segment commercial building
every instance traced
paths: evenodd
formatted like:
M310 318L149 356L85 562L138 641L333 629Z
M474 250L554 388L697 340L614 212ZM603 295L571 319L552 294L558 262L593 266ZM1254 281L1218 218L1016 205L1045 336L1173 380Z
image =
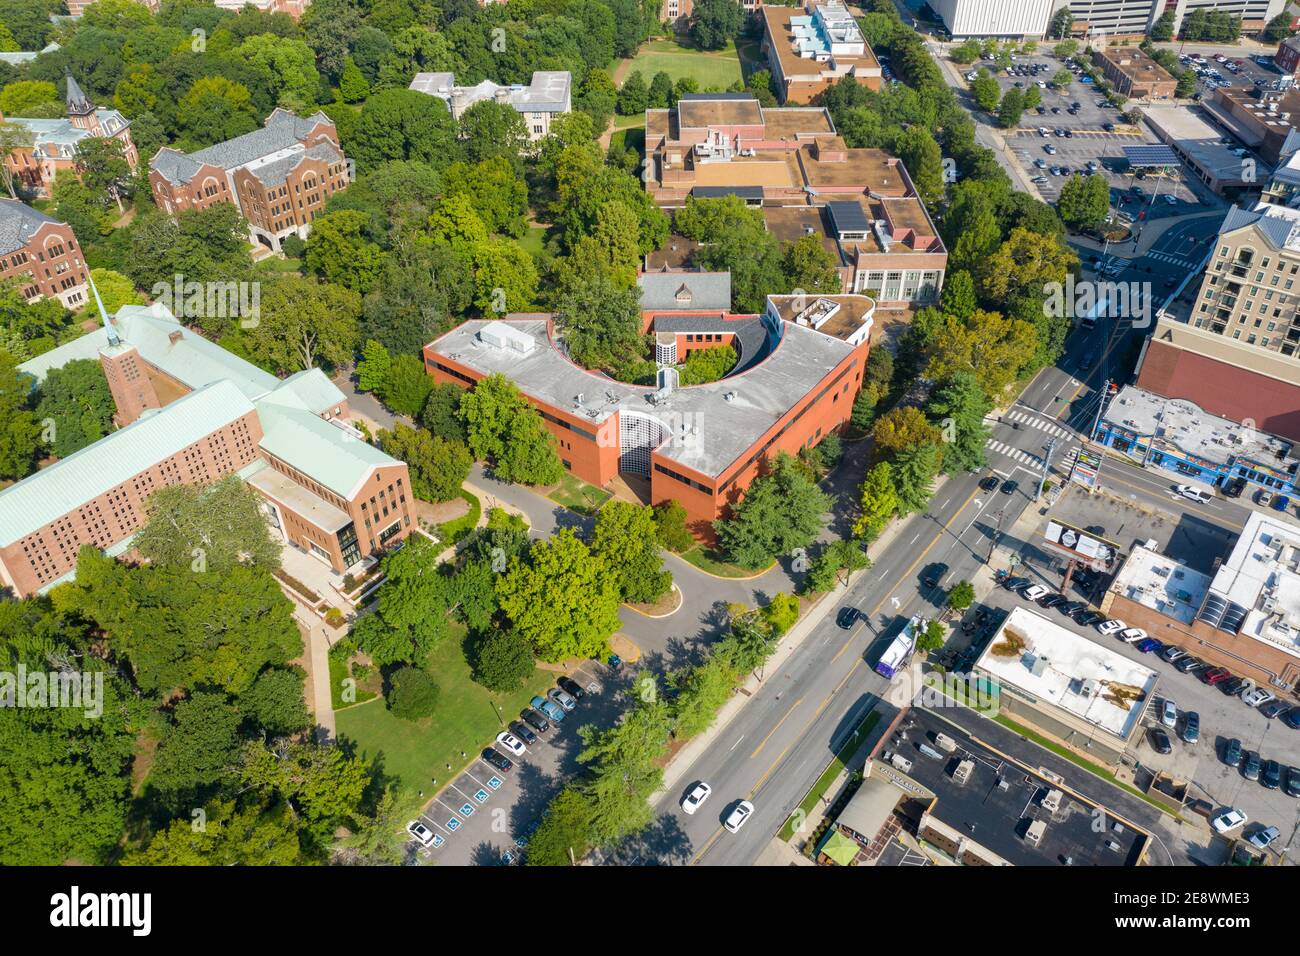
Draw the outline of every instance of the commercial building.
M1278 493L1294 494L1300 462L1293 455L1294 443L1270 433L1208 413L1189 400L1164 397L1135 386L1125 386L1110 400L1099 422L1095 440L1143 466L1171 471L1178 478L1220 487L1240 477L1252 493L1261 488Z
M436 97L446 104L454 119L459 121L466 111L479 102L492 101L509 105L521 115L527 128L530 141L537 141L547 134L555 117L571 110L571 74L567 71L539 71L533 73L529 86L518 84L505 86L486 80L474 86L455 86L453 72L416 73L409 88Z
M1153 637L1176 645L1203 660L1278 691L1294 691L1300 678L1300 527L1282 515L1252 511L1231 550L1209 576L1145 547L1135 547L1103 597L1102 611L1145 630Z
M12 123L27 130L32 140L32 146L13 149L2 161L23 190L44 198L50 197L55 177L60 173L75 174L79 144L89 138L107 138L121 142L125 159L134 171L138 162L138 155L130 134L129 123L118 110L97 108L82 91L70 73L66 78L66 118L32 118L0 116L0 121Z
M516 315L501 321L469 321L424 346L425 367L434 379L468 388L493 373L507 376L542 414L566 470L594 486L605 486L622 472L649 483L652 503L677 499L687 511L689 525L700 537L712 537L711 523L740 499L765 462L780 452L796 453L846 424L866 363L871 309L865 302L847 310L817 298L789 320L782 319L784 304L776 302L764 316L743 316L717 309L647 309L647 331L654 335L659 387L631 386L573 364L560 347L548 315ZM708 384L679 387L675 368L693 349L718 347L727 343L738 351L738 364L725 378Z
M376 448L344 421L349 409L342 393L317 368L301 372L281 381L181 325L164 307L125 306L99 329L19 366L37 380L73 359L99 359L117 407L118 431L0 491L0 583L21 597L45 590L74 573L78 549L87 544L113 554L128 553L132 536L145 521L148 496L161 488L181 483L208 483L236 473L263 498L266 517L283 542L314 556L340 575L404 539L413 530L415 515L407 465Z
M1068 5L1074 18L1073 29L1076 35L1137 38L1146 33L1166 11L1174 13L1174 31L1177 36L1187 16L1197 10L1223 12L1242 19L1243 34L1248 35L1262 30L1269 20L1285 9L1287 0L1069 0ZM1056 7L1067 5L1057 0Z
M23 296L29 301L44 297L57 298L66 308L77 309L86 303L88 272L81 249L70 227L16 200L0 199L0 280L12 280L18 283Z
M1159 679L1156 672L1087 637L1081 636L1026 608L1018 606L1011 611L972 668L972 673L990 680L999 688L1001 712L1024 720L1053 737L1079 749L1088 750L1109 764L1116 765L1137 729Z
M762 49L767 58L779 100L783 103L807 103L843 78L851 78L873 90L880 90L883 81L881 67L857 23L844 4L837 1L820 3L809 0L806 9L782 6L765 6L760 11L763 22Z
M645 186L659 205L670 208L684 205L687 199L735 195L762 211L767 230L784 242L815 235L836 260L845 293L869 295L885 306L924 304L937 298L946 272L947 252L902 162L880 149L849 149L836 132L828 113L820 107L765 108L750 94L693 94L682 98L675 109L646 111L648 174ZM675 237L647 259L648 270L689 265L694 246L686 239Z
M1300 133L1294 124L1300 121L1300 90L1272 91L1255 88L1248 90L1232 87L1213 89L1201 99L1201 106L1211 117L1246 146L1258 153L1259 158L1270 166L1278 165L1300 150ZM1256 170L1257 183L1265 180L1260 170Z
M1054 9L1059 5L1058 0L1026 0L1020 3L1008 3L1004 0L930 0L930 5L955 40L989 37L1022 38L1036 38L1045 36Z
M1160 141L1171 148L1186 164L1187 168L1199 178L1214 192L1222 194L1230 190L1253 190L1268 179L1268 170L1260 167L1254 160L1247 162L1235 152L1234 146L1224 139L1224 131L1209 122L1198 108L1180 105L1158 103L1142 106L1144 120Z
M164 146L151 160L149 178L155 203L169 214L208 207L221 202L232 202L248 223L250 242L280 252L282 240L292 235L305 240L315 216L321 212L329 196L349 185L349 171L334 124L322 111L305 118L278 107L267 118L263 128L188 154Z
M1135 99L1150 100L1165 100L1174 98L1176 82L1173 76L1151 57L1136 47L1114 47L1093 51L1093 62L1120 95Z

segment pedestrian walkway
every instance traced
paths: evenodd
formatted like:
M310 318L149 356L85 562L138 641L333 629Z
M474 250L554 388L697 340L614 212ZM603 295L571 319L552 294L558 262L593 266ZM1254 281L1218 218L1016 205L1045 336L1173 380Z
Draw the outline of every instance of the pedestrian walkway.
M1037 469L1042 467L1042 459L1039 457L991 439L986 445L990 450L1019 462L1031 468Z

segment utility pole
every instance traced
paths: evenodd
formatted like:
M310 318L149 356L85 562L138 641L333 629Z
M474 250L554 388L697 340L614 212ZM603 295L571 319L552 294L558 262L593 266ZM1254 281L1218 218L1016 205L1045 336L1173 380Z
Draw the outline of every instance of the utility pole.
M1040 498L1043 485L1046 482L1051 463L1051 459L1057 443L1057 439L1052 436L1045 445L1045 454L1042 460L1042 464L1041 475L1035 490L1034 501L1037 502Z
M989 554L984 564L991 564L994 553L998 542L1001 536L1000 526L1005 514L1004 510L999 509L994 516L995 520L994 528L990 536L990 541Z

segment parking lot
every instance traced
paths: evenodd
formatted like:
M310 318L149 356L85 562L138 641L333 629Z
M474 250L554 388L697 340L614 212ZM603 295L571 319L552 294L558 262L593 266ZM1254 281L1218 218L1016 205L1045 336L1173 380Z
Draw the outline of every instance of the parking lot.
M439 793L416 818L433 836L427 847L413 837L407 845L411 864L460 865L507 865L519 862L530 835L552 797L578 768L577 755L582 748L578 729L585 724L610 725L621 708L619 692L627 670L617 675L595 661L585 661L568 675L587 691L560 723L551 722L550 730L536 733L537 742L525 744L527 752L517 757L496 743L492 747L509 759L513 766L505 772L478 756ZM517 715L507 715L507 723L517 723Z

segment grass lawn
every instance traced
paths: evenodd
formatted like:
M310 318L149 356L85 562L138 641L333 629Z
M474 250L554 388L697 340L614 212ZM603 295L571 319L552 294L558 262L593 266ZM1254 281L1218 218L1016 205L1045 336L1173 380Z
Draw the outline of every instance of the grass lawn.
M470 667L463 650L465 629L456 625L441 645L432 652L425 666L440 688L437 712L422 721L412 722L394 717L382 698L342 710L335 716L339 735L350 739L364 757L380 759L383 772L398 779L407 790L433 792L432 778L445 784L504 729L501 721L510 722L535 694L543 693L553 680L553 674L537 669L521 689L505 694L494 693L472 681ZM448 763L455 769L446 771Z
M582 481L571 474L566 473L563 479L546 495L549 499L577 513L585 515L593 514L611 497L611 493Z
M697 545L679 556L701 570L719 577L748 578L762 573L774 566L775 562L762 569L750 569L726 562L719 553L702 545Z
M622 150L628 148L634 149L644 157L645 134L644 127L639 127L616 129L611 136L611 149Z
M540 256L544 250L545 238L547 227L543 226L529 226L525 235L519 241L519 245L532 256Z
M482 506L478 498L470 492L462 489L459 496L468 503L469 509L466 514L437 526L436 533L441 544L446 545L456 544L474 529L480 517Z
M659 39L644 43L624 74L628 75L633 71L640 71L647 86L658 72L666 72L675 83L683 77L693 77L702 90L724 90L737 82L743 81L739 56L733 42L720 51L701 51L669 39Z
M845 762L857 750L862 740L874 727L880 718L880 712L872 710L865 718L858 728L840 748L826 769L786 822L779 834L779 838L787 842L791 839L799 827L809 817L819 801L845 768Z

